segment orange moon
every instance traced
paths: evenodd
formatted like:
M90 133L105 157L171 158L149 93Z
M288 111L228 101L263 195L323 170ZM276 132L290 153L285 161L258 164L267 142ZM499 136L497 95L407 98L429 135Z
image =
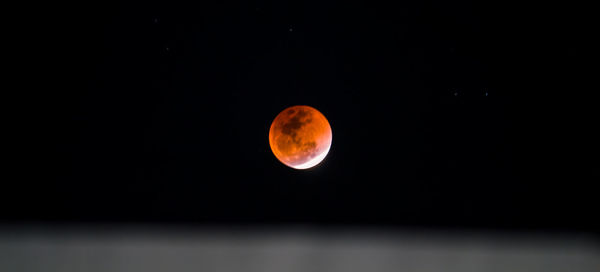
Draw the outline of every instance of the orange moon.
M292 168L299 169L305 169L310 168L320 163L327 155L331 146L332 140L332 131L329 122L321 112L309 106L300 105L287 108L277 115L271 125L269 133L269 140L270 146L276 158L284 164Z

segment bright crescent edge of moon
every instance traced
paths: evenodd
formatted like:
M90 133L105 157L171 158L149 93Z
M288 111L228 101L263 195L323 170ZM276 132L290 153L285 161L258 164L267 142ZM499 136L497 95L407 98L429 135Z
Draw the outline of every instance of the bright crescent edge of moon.
M312 159L302 164L294 166L289 166L296 169L307 169L315 166L324 160L324 159L327 155L329 151L331 146L331 142L330 142L327 148L322 152L320 154L316 156Z

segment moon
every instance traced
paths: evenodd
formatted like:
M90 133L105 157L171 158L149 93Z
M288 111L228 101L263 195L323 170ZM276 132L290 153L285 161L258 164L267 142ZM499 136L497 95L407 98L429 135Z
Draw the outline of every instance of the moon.
M305 169L313 167L321 162L326 156L330 149L332 141L332 131L329 122L321 112L312 107L303 105L298 105L287 108L278 114L271 124L269 135L269 143L272 151L277 159L284 164L295 169Z

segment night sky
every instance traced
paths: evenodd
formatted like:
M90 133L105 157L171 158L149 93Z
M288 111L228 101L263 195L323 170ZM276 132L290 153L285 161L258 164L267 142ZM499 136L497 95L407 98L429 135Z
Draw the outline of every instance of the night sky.
M39 107L29 113L33 119L27 138L25 166L20 179L5 185L0 221L7 223L33 222L66 223L83 222L205 224L295 224L520 230L565 231L596 231L598 167L597 144L589 107L572 105L561 97L574 97L574 90L583 89L581 63L584 56L577 37L585 34L572 8L548 15L534 7L473 1L407 1L392 5L370 1L194 1L186 4L169 2L69 7L46 16L31 39L40 78L34 84L44 90ZM294 170L280 163L269 149L268 130L277 113L292 105L309 105L321 111L330 122L334 137L330 153L319 166L305 171Z

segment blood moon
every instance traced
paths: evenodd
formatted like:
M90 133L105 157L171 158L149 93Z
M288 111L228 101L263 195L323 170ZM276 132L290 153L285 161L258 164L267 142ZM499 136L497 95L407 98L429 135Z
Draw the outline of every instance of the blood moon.
M277 115L270 128L269 135L269 142L272 150L277 159L287 166L297 169L305 169L310 168L320 163L327 155L331 146L332 140L332 131L329 122L321 112L312 107L303 105L298 105L287 108Z

